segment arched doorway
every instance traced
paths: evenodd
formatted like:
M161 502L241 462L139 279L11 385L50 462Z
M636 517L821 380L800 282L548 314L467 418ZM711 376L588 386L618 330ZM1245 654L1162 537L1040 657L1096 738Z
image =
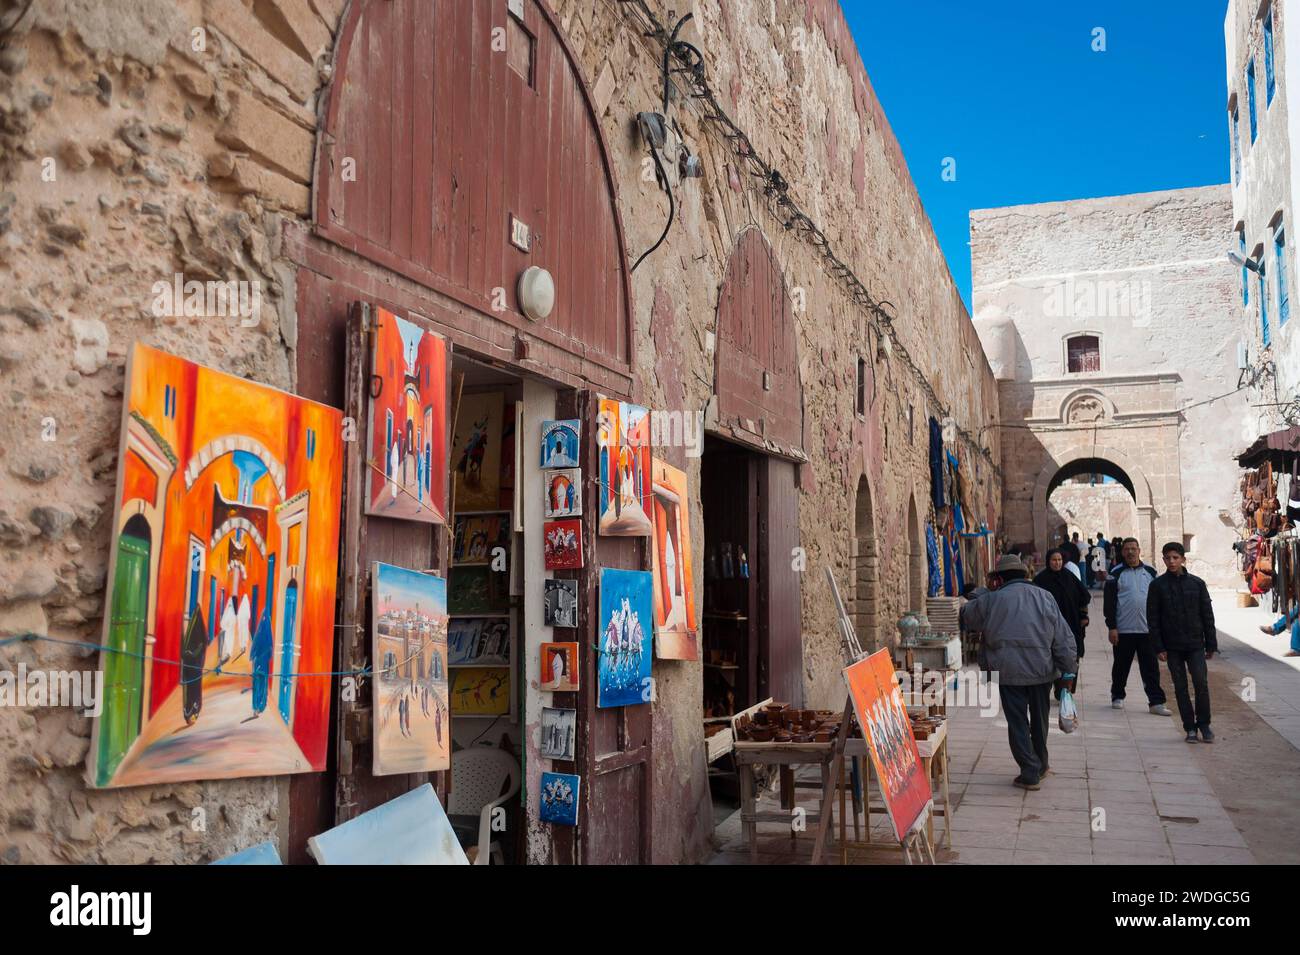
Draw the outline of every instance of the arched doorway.
M909 572L908 577L907 610L924 610L928 585L927 560L924 536L914 493L909 499L907 527L908 531L908 560Z
M120 536L114 569L107 652L104 664L104 688L109 697L104 708L106 716L99 734L99 749L96 765L97 785L106 785L140 730L143 699L144 655L149 602L151 539L151 529L145 517L138 514L128 520Z
M1152 553L1157 514L1147 478L1133 459L1114 448L1096 447L1062 455L1044 466L1035 485L1033 500L1034 543L1042 552L1060 542L1063 525L1067 539L1077 528L1082 542L1102 531L1110 538L1131 536L1137 539L1145 556ZM1175 539L1181 538L1181 520L1164 530Z
M853 576L852 615L859 644L866 650L879 649L877 588L879 576L878 556L871 496L868 479L864 476L859 479L855 509L855 533L853 545Z

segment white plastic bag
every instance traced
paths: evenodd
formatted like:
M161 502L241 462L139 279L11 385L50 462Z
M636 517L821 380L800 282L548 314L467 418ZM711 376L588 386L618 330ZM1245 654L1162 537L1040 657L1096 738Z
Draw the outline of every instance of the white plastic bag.
M1074 732L1078 725L1078 709L1072 694L1066 689L1062 689L1059 704L1058 724L1061 731L1068 734Z

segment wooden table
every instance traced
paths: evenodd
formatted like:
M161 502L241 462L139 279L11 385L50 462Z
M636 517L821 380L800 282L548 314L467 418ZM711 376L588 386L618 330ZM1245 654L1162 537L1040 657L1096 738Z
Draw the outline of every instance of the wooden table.
M945 821L944 842L950 849L952 845L951 820L951 806L949 794L947 738L947 721L944 721L927 739L915 741L927 779L939 782L943 798L942 811L936 804L926 820L927 832L930 842L934 843L934 815L942 814ZM866 757L863 761L865 766L863 803L868 838L870 842L870 813L874 811L880 813L888 812L885 808L873 809L870 804L870 785L871 764L866 740L860 737L848 739L845 744L845 757ZM845 820L841 814L841 844L846 845ZM838 782L842 787L845 783L843 778Z
M834 754L834 743L785 743L741 741L734 742L733 756L739 773L742 829L750 848L750 860L753 865L758 863L757 826L758 822L781 822L790 828L793 817L795 784L792 766L813 764L821 766L821 789L823 793L831 791L834 785L831 776L831 764ZM757 796L753 768L757 764L778 765L781 769L782 812L757 812ZM821 811L813 811L803 818L807 824L820 822ZM791 828L792 840L796 832Z

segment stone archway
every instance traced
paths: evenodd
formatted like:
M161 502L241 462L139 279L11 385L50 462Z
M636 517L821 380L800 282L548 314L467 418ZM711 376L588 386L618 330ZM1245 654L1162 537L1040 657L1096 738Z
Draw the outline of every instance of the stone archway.
M1119 474L1127 478L1127 482L1120 478L1132 495L1137 508L1137 538L1145 556L1153 553L1155 534L1155 520L1159 512L1154 504L1150 483L1141 465L1131 456L1117 448L1088 443L1069 446L1051 455L1040 471L1034 488L1032 503L1035 546L1045 547L1049 540L1051 530L1048 525L1048 499L1060 475L1072 466L1088 462L1109 463Z

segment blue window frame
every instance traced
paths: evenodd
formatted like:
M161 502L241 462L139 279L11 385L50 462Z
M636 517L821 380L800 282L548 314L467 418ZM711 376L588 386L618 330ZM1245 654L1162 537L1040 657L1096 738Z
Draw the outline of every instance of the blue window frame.
M1250 128L1250 140L1252 144L1257 140L1257 123L1255 89L1254 58L1249 61L1246 71L1246 78L1249 122Z
M1242 296L1243 306L1248 306L1249 299L1248 271L1244 263L1241 269L1242 291ZM1244 231L1239 231L1239 249L1243 262L1246 257L1246 248L1244 236Z
M1285 236L1283 224L1279 223L1274 238L1275 260L1276 264L1279 326L1285 324L1289 317L1289 302L1285 255Z
M1275 81L1273 51L1273 12L1271 8L1265 19L1263 31L1264 35L1264 43L1266 90L1266 106L1271 104L1275 90Z
M1231 165L1234 186L1240 183L1240 155L1239 132L1239 110L1234 106L1231 118Z
M1264 347L1269 347L1271 343L1271 334L1268 317L1266 292L1267 290L1265 274L1259 274L1259 299L1260 315L1262 334L1262 340Z

